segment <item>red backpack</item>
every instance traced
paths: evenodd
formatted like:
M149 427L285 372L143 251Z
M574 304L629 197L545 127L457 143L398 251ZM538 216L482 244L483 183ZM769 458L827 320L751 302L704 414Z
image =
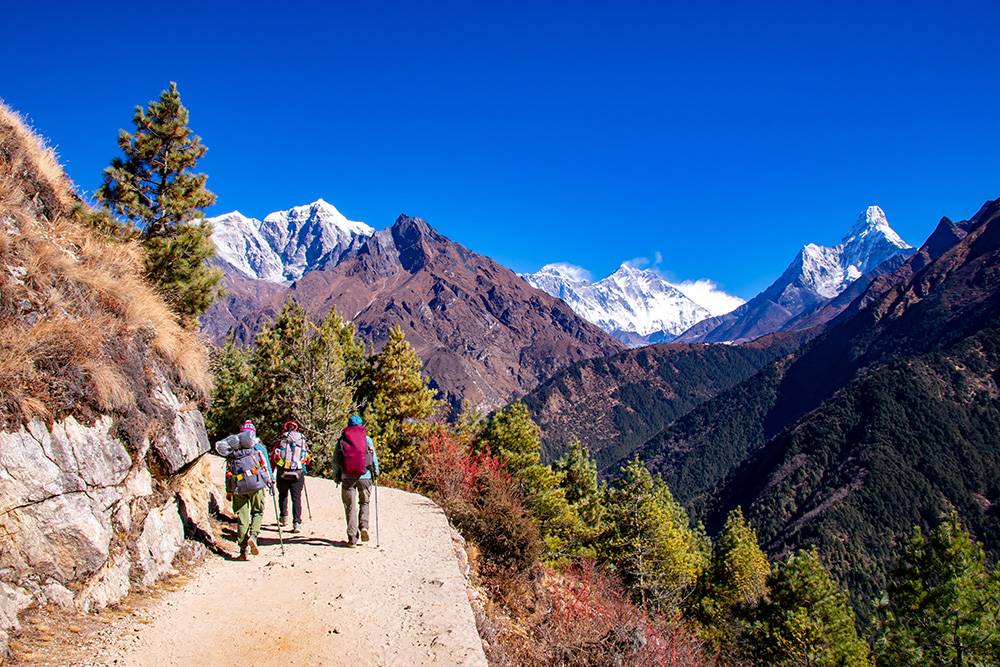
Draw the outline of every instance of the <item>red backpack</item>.
M346 478L360 478L366 473L371 462L368 455L367 434L364 426L352 426L345 429L341 438L342 464L342 476Z

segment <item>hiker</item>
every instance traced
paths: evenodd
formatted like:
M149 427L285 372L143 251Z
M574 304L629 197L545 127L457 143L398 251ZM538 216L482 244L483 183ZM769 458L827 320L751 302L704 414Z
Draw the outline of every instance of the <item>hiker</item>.
M333 475L336 482L342 485L342 500L344 504L347 523L348 546L354 547L369 539L369 501L373 479L379 475L379 464L372 439L368 436L360 416L354 415L349 418L348 426L344 430L336 446L333 459Z
M312 464L312 457L304 437L299 430L299 425L294 421L289 421L284 424L284 433L272 456L278 488L280 513L279 523L283 526L287 524L289 494L291 498L293 527L291 533L299 533L302 521L301 500L308 466Z
M216 443L215 450L227 459L226 472L226 484L227 500L232 500L232 508L238 519L237 542L240 548L239 560L248 560L247 552L256 556L259 552L257 542L265 507L265 488L273 494L273 478L266 449L256 435L256 430L252 421L246 420L239 434L231 435Z

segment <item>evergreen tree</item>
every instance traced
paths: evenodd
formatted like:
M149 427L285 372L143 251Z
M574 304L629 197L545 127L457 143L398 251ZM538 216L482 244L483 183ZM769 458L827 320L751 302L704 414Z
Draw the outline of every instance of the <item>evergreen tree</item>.
M207 415L208 429L215 435L224 435L237 429L245 418L255 420L261 440L269 444L277 441L287 420L295 420L309 443L315 457L313 472L322 476L330 471L334 448L351 410L355 389L347 377L348 360L353 351L345 354L344 342L354 351L361 348L353 333L354 329L333 311L318 325L314 324L300 305L290 298L277 317L258 332L251 351L246 351L229 342L213 354L213 369L216 379L212 404Z
M554 470L562 476L561 483L568 501L575 510L583 524L588 542L601 532L604 513L604 492L598 481L598 473L596 461L578 439L574 438L565 454L554 463Z
M637 457L621 468L621 478L607 493L606 529L600 544L600 557L616 569L635 599L650 609L669 612L676 611L692 590L707 565L709 554L709 542L702 529L692 529L686 511L673 497L665 482L659 477L654 478Z
M310 443L315 460L313 471L319 475L329 475L332 469L333 454L341 429L345 426L352 404L354 389L347 381L347 362L342 344L345 323L334 310L310 334L295 394L293 414Z
M365 423L378 448L382 472L397 480L409 480L414 476L418 441L427 434L430 420L440 411L441 403L435 397L437 392L428 386L428 381L422 372L422 361L406 340L402 328L395 326L389 330L389 338L382 350L371 359L370 396L365 409Z
M752 636L752 647L763 664L786 666L814 665L819 666L861 666L869 664L867 644L857 636L855 619L847 597L823 565L816 549L792 554L786 561L775 568L768 580L769 594L760 609L759 620Z
M220 438L236 432L244 420L253 416L251 402L256 393L255 379L251 369L249 353L229 340L225 345L214 352L211 358L211 371L214 379L213 392L211 404L205 415L206 428L211 438Z
M926 537L918 527L907 544L891 576L886 596L881 605L884 618L876 643L879 664L907 666L927 665L982 666L1000 664L1000 568L986 568L984 551L961 526L956 513L944 517L936 529Z
M550 555L559 557L579 544L581 535L580 519L570 504L562 487L562 475L541 462L541 443L540 432L523 402L517 402L493 414L485 429L480 447L485 445L504 462L521 487L527 508L537 521L547 549Z
M700 581L692 608L693 615L703 626L702 636L719 651L735 658L748 626L751 613L767 592L767 581L771 568L766 556L759 546L755 532L746 522L740 507L730 512L713 547L711 563Z
M176 84L171 81L170 88L145 108L137 107L133 119L135 133L120 130L118 144L125 157L116 157L105 171L103 183L96 192L97 198L113 212L143 230L149 277L188 326L194 326L198 317L218 294L222 273L207 266L206 261L214 255L210 226L200 221L203 209L215 203L215 196L205 186L207 175L191 173L207 149L188 127L189 113L182 103Z
M202 221L181 224L166 234L147 238L144 243L146 254L146 276L154 284L186 326L194 329L197 325L197 318L208 309L221 292L221 271L206 264L216 253L211 237L211 225Z
M455 421L455 433L462 441L471 447L480 440L485 429L487 421L482 411L467 400L463 402L462 409Z
M252 408L258 435L266 443L271 444L279 439L285 421L294 418L296 410L302 406L302 383L303 367L308 358L308 332L310 324L303 308L290 298L285 304L275 320L261 328L255 338L250 362L255 386Z
M370 373L369 361L364 344L358 339L355 325L342 317L336 308L332 308L323 321L320 327L334 333L339 344L344 367L344 381L351 391L355 405L360 409L364 405L359 405L362 386L365 382Z

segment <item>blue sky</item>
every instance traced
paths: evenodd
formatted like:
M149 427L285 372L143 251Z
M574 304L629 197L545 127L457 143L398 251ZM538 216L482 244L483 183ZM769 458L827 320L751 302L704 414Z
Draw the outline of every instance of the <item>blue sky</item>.
M659 268L674 279L710 278L745 298L769 284L804 242L835 243L867 203L879 203L903 238L919 245L942 214L961 219L1000 194L1000 54L995 39L1000 3L632 3L328 3L195 3L94 5L42 10L22 2L5 7L0 95L51 140L79 187L93 191L114 151L117 128L128 127L133 106L154 98L170 79L178 82L196 129L211 150L202 165L219 200L213 214L235 209L256 216L323 197L350 217L384 228L401 212L426 218L446 235L521 272L552 261L572 262L601 277L629 258L663 256Z

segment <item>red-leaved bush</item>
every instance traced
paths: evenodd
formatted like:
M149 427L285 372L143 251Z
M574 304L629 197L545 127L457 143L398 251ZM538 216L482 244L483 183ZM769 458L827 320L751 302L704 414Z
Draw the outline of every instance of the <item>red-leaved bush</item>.
M510 477L502 461L487 450L480 453L472 452L470 446L458 438L446 433L434 433L424 441L420 451L420 458L417 482L430 490L447 512L457 504L468 502L476 492L477 482L482 475L494 478L506 478L508 482Z
M533 632L538 646L546 648L547 654L538 663L553 665L623 665L639 667L700 665L704 662L700 644L694 634L678 619L655 617L635 605L626 595L622 586L614 577L602 572L589 560L582 560L560 573L551 575L547 587L551 607Z
M476 547L481 557L474 560L478 579L490 595L487 613L495 629L490 648L491 665L548 666L684 667L703 664L701 648L694 635L680 620L658 618L636 606L625 593L621 583L585 559L559 571L540 565L541 541L538 526L525 509L519 488L503 462L488 451L474 452L470 444L444 431L428 437L420 447L417 483L440 503L451 520Z
M487 566L495 570L525 571L536 563L541 551L541 540L538 527L525 510L518 486L500 459L489 452L473 452L467 444L447 433L435 433L422 444L417 482L432 493L464 535L474 541L485 559Z

